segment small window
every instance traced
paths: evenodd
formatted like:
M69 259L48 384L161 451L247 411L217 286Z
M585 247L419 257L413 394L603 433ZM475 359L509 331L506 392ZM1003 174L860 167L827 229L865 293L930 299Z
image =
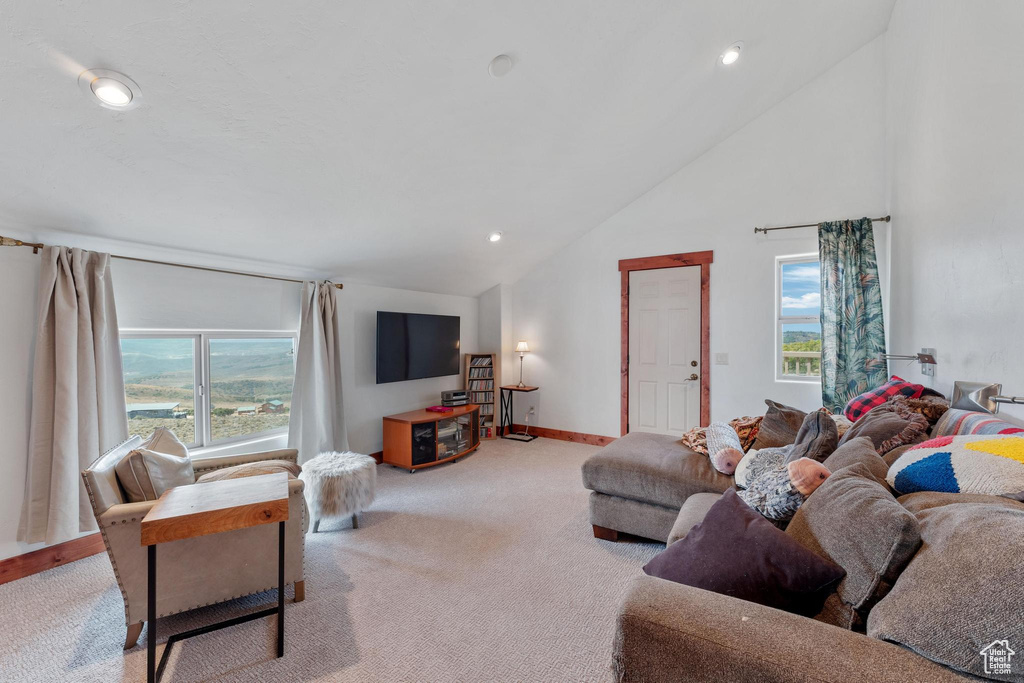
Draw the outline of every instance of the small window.
M820 381L821 369L820 282L820 268L816 254L779 258L777 272L776 322L777 378L781 380Z
M127 407L130 433L145 437L158 427L166 427L191 449L251 439L260 436L286 432L289 422L294 370L295 336L291 333L249 333L241 336L216 333L154 333L132 331L121 333L121 344Z

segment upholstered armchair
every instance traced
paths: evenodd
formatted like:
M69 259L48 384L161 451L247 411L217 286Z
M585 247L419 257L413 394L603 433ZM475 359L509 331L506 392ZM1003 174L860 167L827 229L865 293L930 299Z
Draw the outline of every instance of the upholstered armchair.
M277 587L278 530L275 523L168 543L158 555L157 612L161 617ZM94 513L124 601L127 632L124 649L135 646L147 615L147 552L141 541L141 521L156 501L128 503L115 475L115 466L122 457L141 444L141 437L134 436L101 457L82 473ZM304 538L308 521L301 480L289 480L289 518L286 523L285 582L294 584L295 602L304 600ZM239 464L273 459L297 461L297 450L284 450L193 460L196 478L210 471Z

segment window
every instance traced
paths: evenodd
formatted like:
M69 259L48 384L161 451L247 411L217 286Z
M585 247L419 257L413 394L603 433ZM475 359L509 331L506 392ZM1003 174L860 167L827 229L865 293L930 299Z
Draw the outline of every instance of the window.
M195 448L246 440L287 430L294 373L295 336L291 333L228 334L214 333L150 333L124 332L121 339L127 407L130 433L146 436L157 427L168 427L187 446Z
M777 295L776 316L777 380L820 381L821 364L820 287L820 267L816 255L777 258Z

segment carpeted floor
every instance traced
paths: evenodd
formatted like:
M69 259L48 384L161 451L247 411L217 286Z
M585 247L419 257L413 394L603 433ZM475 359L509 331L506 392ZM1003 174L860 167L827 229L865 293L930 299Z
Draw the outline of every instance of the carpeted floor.
M412 473L380 466L377 499L353 531L348 522L322 523L320 533L306 536L306 601L286 606L286 655L281 659L272 658L273 620L257 620L176 644L164 680L323 681L585 681L609 679L615 609L629 581L662 546L627 542L614 544L594 539L587 518L587 493L581 485L580 464L598 448L541 438L528 444L509 441L485 442L479 451L463 461ZM0 679L7 681L136 681L145 680L145 629L136 648L123 653L123 604L106 555L99 555L0 587ZM238 614L275 599L270 593L161 620L161 636Z

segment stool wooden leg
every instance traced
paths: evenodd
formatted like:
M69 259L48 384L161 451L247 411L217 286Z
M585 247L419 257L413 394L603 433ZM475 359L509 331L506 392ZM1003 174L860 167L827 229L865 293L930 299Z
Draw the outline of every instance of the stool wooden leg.
M357 514L353 514L352 517L352 525L353 529L358 529L359 527Z
M318 531L319 526L320 522L319 518L314 521L313 529L313 533L317 533Z

